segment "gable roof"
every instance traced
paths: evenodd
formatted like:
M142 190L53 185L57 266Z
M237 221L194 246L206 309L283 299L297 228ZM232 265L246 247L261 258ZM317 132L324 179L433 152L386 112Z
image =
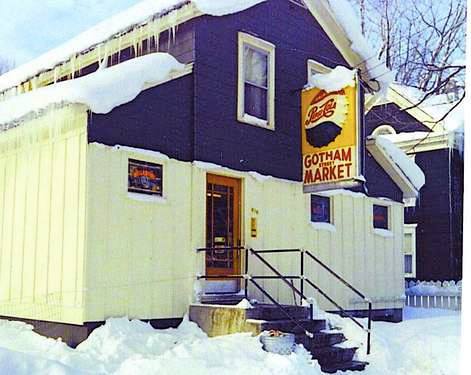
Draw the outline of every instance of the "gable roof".
M382 136L369 136L366 141L366 145L367 149L378 163L391 178L394 182L403 192L404 199L417 198L420 188L425 184L425 176L422 170L399 148L391 142Z
M60 46L29 62L5 74L0 77L0 96L3 92L5 97L37 88L56 81L58 77L69 74L73 74L77 67L84 66L103 59L114 51L107 51L106 48L119 50L124 47L122 43L122 37L127 36L126 42L130 45L136 44L143 35L151 36L165 30L174 30L177 25L197 17L204 15L220 16L235 13L252 7L267 0L227 0L223 1L205 0L144 0L136 5L100 23ZM371 56L365 48L366 42L353 32L349 24L341 14L334 12L332 5L347 0L304 0L307 7L351 67L361 68L363 80L377 83L374 76L378 71L377 60L371 61ZM110 42L111 46L101 47L106 42ZM353 46L362 45L360 49Z
M420 99L415 92L414 88L409 87L395 83L391 83L389 87L387 94L381 101L375 103L374 106L390 103L394 103L402 110L406 112L418 121L432 130L439 131L443 131L443 125L437 122L438 118L431 113L424 105L418 105Z

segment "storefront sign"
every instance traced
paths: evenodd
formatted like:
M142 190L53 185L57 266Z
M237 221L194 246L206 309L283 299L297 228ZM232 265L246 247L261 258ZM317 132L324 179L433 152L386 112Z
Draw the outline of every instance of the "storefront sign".
M357 184L357 179L360 174L359 155L359 127L357 103L358 103L357 82L352 86L347 86L337 91L327 92L318 88L307 89L302 92L302 138L303 172L304 192L311 192L336 188L343 186Z

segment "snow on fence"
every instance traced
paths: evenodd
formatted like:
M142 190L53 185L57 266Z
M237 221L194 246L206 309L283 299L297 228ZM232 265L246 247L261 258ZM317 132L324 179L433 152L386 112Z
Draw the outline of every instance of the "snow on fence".
M405 290L406 300L405 302L406 306L429 308L437 308L457 310L461 310L461 304L462 282L448 281L441 282L439 281L406 281Z

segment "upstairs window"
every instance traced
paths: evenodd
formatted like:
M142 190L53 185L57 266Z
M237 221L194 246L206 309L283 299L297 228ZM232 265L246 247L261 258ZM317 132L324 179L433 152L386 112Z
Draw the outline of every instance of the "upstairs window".
M311 195L311 222L318 223L331 223L331 214L330 201L330 197L326 197L317 195Z
M274 130L274 55L275 49L274 45L263 40L244 33L239 33L239 59L238 82L238 120L242 122L264 127Z
M378 229L382 229L389 230L388 206L377 205L373 205L373 227Z

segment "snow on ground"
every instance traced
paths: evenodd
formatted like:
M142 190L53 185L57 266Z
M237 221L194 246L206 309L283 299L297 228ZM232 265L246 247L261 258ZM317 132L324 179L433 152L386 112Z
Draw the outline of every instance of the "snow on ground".
M264 352L258 339L245 333L209 338L193 323L185 319L178 329L154 330L149 324L124 318L116 318L107 320L105 325L95 330L88 339L75 349L71 349L59 340L47 339L32 332L31 327L23 323L0 321L0 373L16 375L44 374L61 375L96 374L140 375L151 374L257 374L281 374L286 375L321 374L317 361L311 361L308 353L302 346L298 346L295 352L288 356L278 355ZM458 312L434 309L405 308L405 322L397 324L382 322L373 322L372 355L365 357L366 348L361 346L359 357L370 362L365 371L364 375L451 375L458 374L461 317ZM326 314L334 327L341 328L350 339L346 346L363 342L366 334L350 321L331 314Z

